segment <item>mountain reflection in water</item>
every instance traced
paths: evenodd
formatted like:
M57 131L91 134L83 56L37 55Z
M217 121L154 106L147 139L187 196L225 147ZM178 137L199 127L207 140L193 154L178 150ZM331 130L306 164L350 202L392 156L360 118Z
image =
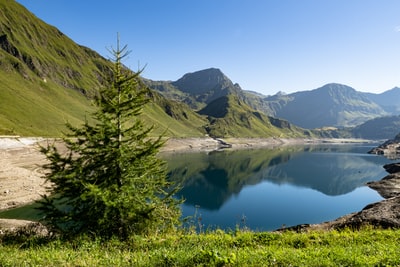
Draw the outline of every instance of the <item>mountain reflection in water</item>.
M386 158L365 153L372 147L365 145L344 145L322 145L283 147L275 149L242 150L234 151L220 151L204 153L167 154L162 157L168 162L170 179L184 186L177 196L185 198L185 206L199 206L203 209L210 211L219 211L231 198L238 199L241 191L247 188L261 186L267 188L265 183L270 184L269 188L276 184L278 190L283 186L294 188L321 192L326 197L333 197L348 194L356 189L364 186L366 182L382 179L386 174L382 166L389 162ZM259 191L260 198L256 203L263 203L263 191L267 195L267 190ZM302 195L302 200L306 201L304 195Z

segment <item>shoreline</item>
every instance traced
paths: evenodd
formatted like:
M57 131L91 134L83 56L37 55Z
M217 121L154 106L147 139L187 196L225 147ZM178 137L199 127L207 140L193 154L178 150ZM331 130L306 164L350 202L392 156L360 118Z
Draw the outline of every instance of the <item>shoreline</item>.
M172 138L168 139L160 151L162 153L168 152L172 153L176 152L179 153L194 152L209 151L225 149L233 150L244 149L275 148L275 147L295 145L307 145L330 144L368 143L374 143L378 141L373 140L350 138L346 139L344 138L320 138L316 139L300 138L278 138L274 137L266 138L234 138L230 137L226 138L217 138L206 137L202 138Z
M46 161L45 157L40 152L37 145L51 139L36 137L0 136L0 211L4 211L31 203L41 198L46 192L46 185L43 176L43 169L40 168ZM215 138L205 137L203 138L172 138L168 139L160 151L160 153L187 153L208 152L220 150L260 149L264 148L271 149L284 146L299 145L338 144L361 143L371 143L376 141L360 139L307 139L295 138L291 139L285 138ZM0 229L10 229L22 226L31 222L29 221L0 219ZM323 226L335 221L317 224L312 226L308 225L309 229L315 228L318 225ZM292 229L298 229L298 226Z

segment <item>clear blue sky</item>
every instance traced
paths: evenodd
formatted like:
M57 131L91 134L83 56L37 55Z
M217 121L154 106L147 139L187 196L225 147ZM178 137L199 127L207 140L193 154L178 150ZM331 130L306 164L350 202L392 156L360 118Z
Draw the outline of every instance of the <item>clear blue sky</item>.
M76 42L97 51L104 56L109 57L106 47L115 46L118 31L122 44L127 44L132 52L124 63L133 70L146 66L143 76L155 80L176 80L186 73L212 67L220 68L234 83L239 83L243 89L256 91L268 95L283 91L288 93L298 91L315 89L331 82L346 84L359 91L379 93L400 85L400 0L140 0L116 0L112 1L86 0L16 0L39 18L56 27Z

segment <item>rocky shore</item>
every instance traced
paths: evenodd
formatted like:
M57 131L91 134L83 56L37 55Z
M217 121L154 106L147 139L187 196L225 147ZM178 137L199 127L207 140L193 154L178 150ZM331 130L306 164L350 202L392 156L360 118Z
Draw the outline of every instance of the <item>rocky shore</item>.
M39 151L38 143L47 141L40 138L0 137L0 210L5 210L30 203L40 198L45 192L46 185L43 176L43 170L39 167L44 164L46 159ZM400 162L383 166L390 173L380 181L367 183L367 185L381 194L386 200L369 205L359 212L344 216L333 221L312 225L300 225L289 228L297 230L322 229L331 229L347 227L359 227L363 225L373 225L383 227L400 227ZM360 140L352 139L292 139L270 138L263 139L253 138L228 138L224 139L206 138L188 138L184 139L168 139L161 152L166 153L209 151L227 148L234 149L249 149L265 147L275 147L289 145L312 143L345 143L360 142ZM23 226L30 223L29 221L12 220L0 219L0 230Z
M400 157L400 134L393 139L392 140L388 140L377 147L368 152L368 153L373 154L382 155L390 159L399 159Z
M333 221L312 225L299 225L291 228L297 230L324 229L324 230L333 229L338 229L348 227L357 229L358 228L365 225L370 225L383 228L400 228L400 163L393 163L382 166L389 174L378 181L369 182L365 185L375 190L385 199L379 202L370 204L358 212L343 216ZM394 155L399 153L400 141L389 140L380 146L372 151L383 151L377 154L388 156L390 158Z

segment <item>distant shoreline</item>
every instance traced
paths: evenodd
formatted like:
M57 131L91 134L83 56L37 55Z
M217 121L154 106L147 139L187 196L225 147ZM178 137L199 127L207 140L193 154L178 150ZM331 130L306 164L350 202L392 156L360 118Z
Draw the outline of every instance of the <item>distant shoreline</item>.
M350 138L347 139L343 138L306 138L277 138L273 137L269 138L217 138L206 137L202 138L171 138L166 141L165 145L161 148L161 152L193 152L210 151L224 149L232 149L230 150L245 149L272 148L281 146L315 144L339 144L362 143L374 143L378 140L373 140Z
M279 146L290 145L315 144L338 144L361 143L374 143L381 140L372 140L352 138L278 138L274 137L264 138L236 138L230 137L226 138L196 137L189 137L187 138L167 138L167 141L161 149L161 152L176 152L205 151L216 150L225 148L236 149L250 149L267 147L271 148ZM0 149L6 149L21 148L39 143L48 140L52 140L55 138L32 137L10 136L0 135Z

